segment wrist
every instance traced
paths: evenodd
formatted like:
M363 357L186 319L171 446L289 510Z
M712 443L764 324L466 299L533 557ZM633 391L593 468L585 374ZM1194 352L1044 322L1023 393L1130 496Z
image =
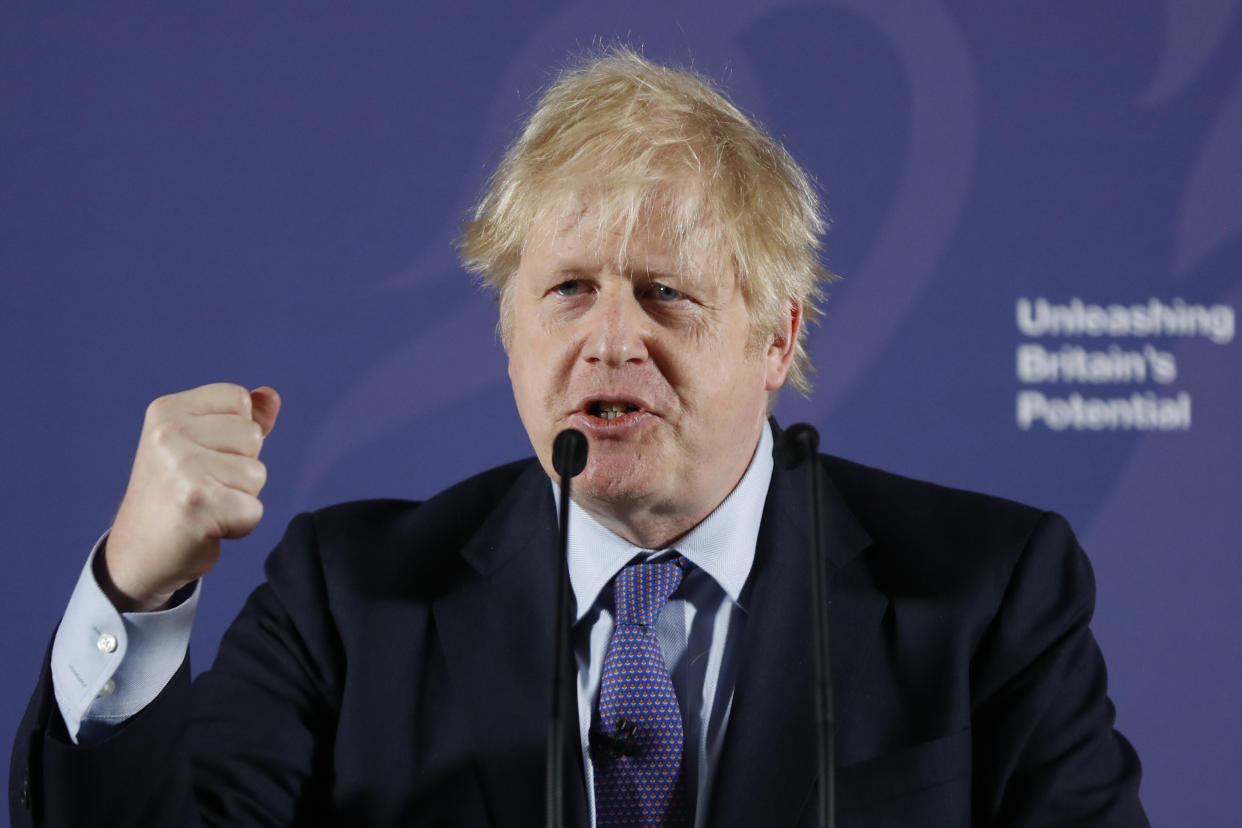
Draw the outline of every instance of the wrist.
M151 590L145 591L122 585L114 577L107 559L108 543L106 539L95 557L93 573L100 588L119 612L152 612L167 608L176 590Z

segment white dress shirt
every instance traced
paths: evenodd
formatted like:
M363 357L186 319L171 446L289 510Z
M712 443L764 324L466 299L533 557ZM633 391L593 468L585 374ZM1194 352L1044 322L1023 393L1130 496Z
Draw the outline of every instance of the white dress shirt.
M680 554L692 564L657 619L655 631L671 676L683 719L683 772L696 826L704 826L711 785L729 717L736 675L736 656L746 618L742 592L750 573L773 467L771 428L765 424L755 455L737 486L707 518L666 550L642 550L609 531L575 503L571 503L567 566L577 609L574 642L578 673L577 687L579 722L591 825L595 824L593 769L589 754L589 730L593 721L604 659L614 626L613 576L630 561L647 557L659 558Z

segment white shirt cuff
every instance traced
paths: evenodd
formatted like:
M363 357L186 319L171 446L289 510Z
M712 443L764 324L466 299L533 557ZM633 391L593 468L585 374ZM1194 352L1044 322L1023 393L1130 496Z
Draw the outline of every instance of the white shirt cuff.
M202 584L196 581L189 595L169 609L146 613L119 613L99 586L92 567L107 538L107 532L92 549L56 633L51 654L51 670L55 697L70 738L78 745L100 740L113 728L141 711L165 688L185 658ZM185 590L173 597L176 603Z

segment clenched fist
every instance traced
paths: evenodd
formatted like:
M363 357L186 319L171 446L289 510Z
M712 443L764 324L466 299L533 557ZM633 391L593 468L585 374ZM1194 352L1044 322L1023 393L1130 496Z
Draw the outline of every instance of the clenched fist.
M127 490L111 530L97 575L110 599L121 611L149 611L165 605L178 588L204 575L218 560L220 539L244 537L257 525L264 511L258 495L266 480L266 467L257 459L265 438L275 424L281 399L273 389L264 387L249 391L238 385L218 383L155 399L148 407Z

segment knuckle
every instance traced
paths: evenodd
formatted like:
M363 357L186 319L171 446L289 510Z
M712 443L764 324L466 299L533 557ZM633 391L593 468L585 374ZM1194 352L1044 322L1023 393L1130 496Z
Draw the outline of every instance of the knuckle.
M228 392L230 396L230 402L232 409L247 417L251 416L251 399L248 390L241 385L230 384L228 387Z
M248 455L253 456L257 456L261 449L264 441L264 437L261 426L252 420L247 423L245 448Z
M166 417L169 411L174 405L173 399L172 395L165 395L156 398L149 403L146 409L145 416L147 422L155 422L161 420Z
M189 456L180 456L175 462L175 472L173 476L174 495L175 501L182 512L191 515L199 514L208 510L218 485L211 476L202 473L197 459Z
M207 487L197 482L192 483L188 482L178 489L176 497L177 504L182 512L189 515L196 515L202 513L207 507L210 501L210 495Z
M261 500L256 497L250 499L252 505L249 511L249 523L252 528L260 522L264 513L264 506Z
M266 483L266 466L261 462L251 458L242 458L234 473L235 486L241 491L250 496L256 495Z
M256 492L264 487L267 481L267 469L266 464L256 460L252 462L251 471L251 476Z
M170 419L159 419L150 426L149 431L150 437L153 443L162 446L167 446L180 432L180 425L176 420Z
M262 502L256 497L247 495L241 495L230 520L225 521L222 536L235 539L245 536L251 532L260 521L264 511Z

